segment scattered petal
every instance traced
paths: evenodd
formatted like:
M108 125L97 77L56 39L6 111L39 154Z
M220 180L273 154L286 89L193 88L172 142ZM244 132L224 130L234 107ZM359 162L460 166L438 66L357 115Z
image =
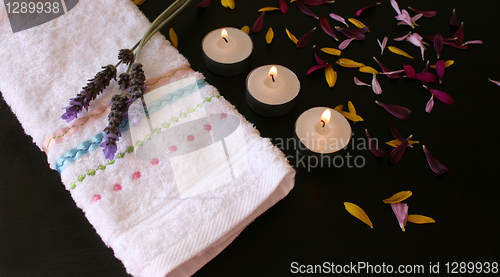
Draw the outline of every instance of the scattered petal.
M390 146L395 148L401 144L402 143L398 140L392 140L385 143ZM417 143L421 143L418 141L409 140L408 143L409 145L407 146L413 148L413 144Z
M463 45L478 44L483 44L483 41L481 40L470 40L472 41L468 41L462 44Z
M252 28L252 32L255 33L257 33L261 31L264 25L264 20L265 12L262 12L261 14L255 22Z
M408 205L405 203L394 203L392 204L391 205L392 209L396 217L403 232L405 231L405 226L407 222L408 214Z
M173 28L170 28L169 31L169 36L172 46L174 46L176 49L178 46L178 38Z
M392 73L390 72L394 72L385 66L374 57L372 58L377 62L379 66L386 75L388 77L395 79L399 78L402 76L398 73Z
M290 40L296 44L297 44L298 40L293 34L292 35L286 27L285 29L287 34L290 39Z
M326 48L321 48L320 50L325 53L332 55L339 56L341 55L341 51L334 48L330 48L324 47Z
M455 9L453 9L452 15L450 21L450 25L457 27L459 26L459 22L457 18Z
M343 50L355 39L353 38L349 38L351 39L347 39L342 42L339 46L338 48L341 50Z
M411 10L417 13L418 14L422 14L422 16L429 18L436 16L437 12L438 11L423 11L411 8L412 7L407 7Z
M393 8L397 13L399 16L401 13L398 3L394 0L392 0L390 1Z
M245 25L246 26L243 26L241 30L248 35L250 31L250 30L249 26Z
M367 66L363 66L359 68L359 71L365 73L374 74L378 74L379 72L375 69L373 67Z
M414 70L413 66L409 65L404 65L404 70L407 78L412 78L413 80L416 76L415 69Z
M412 136L411 136L406 139L406 140L391 151L390 156L390 161L394 164L398 162L401 158L405 151L408 145L408 142Z
M419 80L425 83L433 83L437 81L437 78L435 74L427 72L423 72L421 73L416 73L415 75L415 79Z
M383 200L384 203L387 204L399 203L405 200L411 196L413 192L409 191L402 191L395 194L389 198Z
M381 49L381 53L382 55L386 47L388 41L388 37L386 37L388 36L384 37L383 41L381 43L377 38L377 41Z
M280 8L276 7L265 7L260 9L259 8L258 12L273 11L280 10Z
M313 52L315 60L319 65L323 65L327 63L326 62L319 58L317 55L315 51L315 47L317 46L313 46Z
M288 7L285 0L278 0L278 4L280 9L283 14L286 14L288 10Z
M389 46L388 49L392 52L399 55L412 59L414 59L413 57L404 51L398 48L393 46Z
M440 57L440 55L442 51L443 47L443 39L442 35L438 33L434 37L433 44L434 42L434 48L436 52L438 60Z
M444 103L449 105L453 105L454 103L454 101L452 97L446 93L442 91L436 89L430 88L424 85L425 88L429 90L429 92L435 96L436 98Z
M298 1L297 3L297 7L305 14L310 16L316 19L318 19L320 18L306 6L302 1Z
M465 50L463 49L468 49L469 47L470 46L462 43L458 43L457 41L444 41L443 44L454 47L455 48Z
M369 84L365 83L361 81L356 77L354 77L354 83L359 86L372 86Z
M357 12L356 10L356 16L360 17L358 16L362 15L360 14L367 9L369 9L377 6L381 4L382 3L378 2L377 3L363 8L358 10Z
M365 121L360 116L356 114L356 110L351 101L348 101L348 108L349 112L342 111L341 114L348 119L354 122Z
M425 110L428 113L430 113L432 110L434 106L434 95L431 95L431 97L429 101L427 102Z
M362 63L356 62L350 59L343 58L339 58L341 59L338 59L337 64L338 64L343 67L352 68L358 68L364 66L366 66Z
M496 81L491 79L492 78L488 78L489 81L499 86L500 86L500 81Z
M376 74L373 74L372 81L372 88L375 94L380 95L382 93L382 89L376 77Z
M329 16L333 19L337 21L342 23L348 27L348 26L344 18L334 13L330 13Z
M403 120L407 120L410 118L411 110L408 109L404 107L392 104L387 104L376 101L375 101L377 104L383 108L388 112L394 116L398 118Z
M336 40L338 41L338 39L328 21L326 17L321 17L320 20L320 25L325 32L326 33L332 37Z
M401 37L395 38L392 40L397 41L403 41L405 40L410 36L411 32L411 30L409 33Z
M272 41L274 37L274 33L272 28L270 27L268 30L268 31L265 37L267 43L270 44Z
M436 63L436 72L439 79L439 83L442 83L442 79L444 75L445 71L445 61L443 60L438 60Z
M399 144L396 145L396 147L402 142L404 142L406 140L400 133L396 127L397 126L393 123L390 127L391 134L395 137L398 142L399 140ZM411 145L411 144L407 146L413 147Z
M205 8L210 4L212 0L205 0L201 2L196 5L196 6L201 8Z
M336 30L340 32L344 35L349 38L353 38L357 40L362 40L366 38L366 35L364 34L368 29L367 27L363 28L359 28L353 29L354 28L349 29L343 28L336 26Z
M454 36L455 39L456 37L456 40L455 40L457 44L463 44L464 40L464 24L463 21L460 25L459 29L456 32Z
M434 173L440 175L450 171L444 165L431 155L425 146L426 145L422 145L428 163L430 167Z
M296 46L298 48L302 48L306 46L310 41L314 32L316 29L316 27L315 26L312 30L306 33L301 37L298 40Z
M327 65L329 66L325 67L325 77L327 82L329 86L329 87L333 87L335 84L337 80L337 73L333 68L331 65Z
M407 221L412 223L419 224L435 223L435 220L429 217L420 215L412 214L413 215L408 215Z
M235 8L235 4L234 0L221 0L221 3L224 7L228 8L233 9Z
M445 60L444 67L446 68L454 64L454 60L447 60L446 62ZM430 68L436 68L436 65L431 65Z
M413 33L405 39L421 49L421 54L423 60L424 58L424 52L426 48L425 47L423 42L423 38L417 33Z
M342 112L343 106L342 104L339 105L334 108L335 112L336 111L340 113Z
M418 19L423 15L419 14L412 18L409 14L405 9L403 9L400 14L398 14L395 18L401 22L398 22L398 25L408 25L412 27L413 28L418 25L414 22Z
M300 0L300 2L304 3L306 5L312 6L316 6L320 5L333 3L335 1L321 0Z
M360 220L369 226L373 229L373 225L368 216L364 211L364 210L357 205L353 203L348 202L344 202L345 209L352 215Z
M357 19L353 18L348 18L348 21L352 23L354 25L359 28L363 28L367 26L366 25Z
M367 130L368 129L365 129L365 133L368 139L370 149L374 156L381 158L386 156L386 154L378 145L377 140L371 138Z
M306 75L308 75L315 71L319 69L324 68L328 66L328 64L319 64L321 65L316 65L310 68L306 73Z

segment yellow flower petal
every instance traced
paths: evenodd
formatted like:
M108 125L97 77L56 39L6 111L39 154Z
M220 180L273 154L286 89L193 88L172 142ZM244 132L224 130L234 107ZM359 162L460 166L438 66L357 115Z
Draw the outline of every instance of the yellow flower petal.
M342 104L341 104L337 106L333 109L340 113L342 112L343 106Z
M292 3L298 0L291 0L290 3Z
M272 42L274 35L273 29L270 27L268 30L268 31L265 37L266 39L266 41L269 45Z
M259 8L258 12L271 11L280 10L280 8L276 7L265 7L260 9Z
M335 71L331 65L325 67L325 77L327 82L329 86L329 87L333 87L335 84L337 80L337 72Z
M235 4L234 0L221 0L222 7L223 6L227 8L233 9L235 8Z
M408 215L407 221L410 222L418 224L435 223L435 220L429 217L420 215L415 215L411 214L413 215Z
M364 210L359 207L358 205L348 202L344 202L345 209L352 215L360 220L372 228L373 228L373 225L368 216L364 211Z
M241 30L247 34L248 35L250 31L250 30L249 26L245 25L246 26L243 26Z
M351 101L348 101L348 109L350 113L355 114L356 114L356 110L354 106Z
M445 68L446 68L454 64L454 60L449 60L445 61ZM436 68L436 66L434 65L429 66L432 68Z
M320 50L328 54L332 55L339 56L341 55L341 51L337 49L333 48L321 48Z
M227 0L221 0L221 3L223 7L228 7Z
M393 140L385 143L390 146L395 147L399 146L399 145L401 142L397 140ZM419 143L419 141L416 141L410 140L407 142L411 145L416 144L414 143Z
M387 204L398 203L408 198L412 195L412 192L410 191L402 191L395 194L389 198L383 200L383 202Z
M143 4L145 1L146 0L133 0L134 4L139 5Z
M359 71L365 73L374 74L378 74L378 71L372 67L368 66L363 66L359 68Z
M359 28L363 28L367 26L360 21L354 18L348 18L348 21L355 25L355 26Z
M366 65L362 64L364 63L359 63L354 61L350 59L343 58L339 58L341 59L338 59L337 64L338 64L343 67L352 68L358 68Z
M360 115L350 113L348 112L342 111L341 114L348 119L354 122L358 122L363 121L365 120L359 116Z
M296 45L298 41L298 40L293 34L292 35L286 27L285 30L286 28L286 32L291 41L295 43Z
M169 37L172 44L176 49L178 46L178 38L173 28L170 28L169 33Z
M396 54L401 55L407 57L411 59L414 59L414 57L413 57L404 51L398 48L393 46L389 46L388 49L392 52Z

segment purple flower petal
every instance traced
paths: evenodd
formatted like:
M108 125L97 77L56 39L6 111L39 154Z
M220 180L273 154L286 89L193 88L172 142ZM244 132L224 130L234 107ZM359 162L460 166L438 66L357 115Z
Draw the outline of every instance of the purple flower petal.
M354 39L355 38L352 38L344 40L340 45L339 43L339 50L344 50Z
M411 110L401 106L390 104L381 103L377 101L374 102L378 103L376 104L382 107L388 112L394 116L400 119L404 120L408 120L411 113Z
M403 232L405 231L405 226L407 222L408 214L408 205L405 203L393 203L392 202L391 207L396 217Z
M483 44L483 41L481 40L470 40L472 41L468 41L464 43L463 44L463 45L478 44Z
M430 68L429 63L429 61L427 61L426 65L422 71L422 73L426 73L429 72L429 66Z
M386 47L388 41L388 37L386 37L388 36L384 37L383 41L381 43L377 38L377 41L381 49L381 53L382 55Z
M212 0L205 0L197 4L196 5L196 6L201 8L205 8L210 4Z
M296 46L298 48L302 48L306 46L310 41L312 37L313 33L316 29L316 27L315 26L312 30L306 33L301 37L298 40Z
M439 60L443 47L443 39L442 35L438 33L438 34L435 35L433 40L434 46L435 52L436 50L437 57Z
M380 95L382 93L382 89L376 77L376 74L373 74L372 83L372 88L375 94Z
M362 28L346 28L336 27L337 30L342 31L343 31L354 34L363 34L369 31L369 27L367 26L366 26Z
M353 38L356 40L362 40L366 38L366 35L363 33L359 33L356 31L354 31L359 29L349 29L341 28L337 26L336 29L338 31L344 35L349 38ZM368 28L366 27L362 28L360 28L360 30L363 29Z
M358 16L359 17L364 10L372 8L377 6L381 4L382 3L378 2L377 3L363 8L358 10L357 12L356 10L356 16Z
M326 33L332 37L337 41L338 41L338 39L333 30L326 17L321 17L320 20L320 25L325 32Z
M312 6L316 6L320 5L333 3L335 1L321 0L297 0L307 5Z
M319 58L316 53L315 50L315 46L313 46L313 52L315 60L319 65L323 65L327 63L326 62Z
M400 160L404 153L407 147L408 143L412 136L410 136L400 144L394 149L391 151L390 156L390 161L394 164L398 162Z
M330 13L329 16L333 19L344 24L344 25L348 26L344 18L334 13Z
M393 123L390 128L391 133L394 137L394 138L403 143L405 140L405 139L400 133L396 127L397 126ZM411 148L414 146L408 143L407 142L407 146Z
M385 150L384 152L378 145L377 140L371 138L367 130L368 129L365 129L365 133L367 138L368 138L369 144L370 149L374 156L381 158L386 156Z
M313 12L301 1L297 1L297 7L305 14L315 18L315 19L319 19L319 17Z
M457 18L455 9L453 9L452 15L450 21L450 25L458 27L459 26L459 22Z
M264 21L265 11L261 13L261 14L258 18L253 25L252 30L253 33L257 33L261 31L264 25Z
M454 48L463 49L468 49L469 47L468 45L464 45L462 42L462 44L455 41L444 41L443 44L454 47Z
M378 64L381 69L384 73L392 72L394 72L385 66L374 57L373 57L374 59ZM390 78L396 79L401 77L401 75L397 73L390 73L385 75Z
M288 10L288 7L285 0L279 0L278 3L278 5L280 9L283 14L286 14Z
M412 7L407 7L411 10L419 14L421 14L425 17L430 18L436 16L437 12L438 11L423 11L411 8Z
M414 69L413 66L409 65L404 65L404 70L407 77L410 78L414 79L416 78L416 74Z
M415 75L415 79L419 80L423 82L429 83L433 83L437 81L437 78L435 74L427 72L428 73L416 73Z
M450 171L449 170L449 169L440 162L430 154L425 145L423 145L423 149L428 163L430 167L434 173L440 175Z
M459 29L456 32L454 36L455 39L456 37L456 43L461 44L463 44L464 40L464 25L463 21L460 25Z
M424 85L425 88L439 100L446 104L451 105L455 104L454 103L454 101L452 97L446 93L442 91L436 89L430 88Z
M436 72L439 79L439 83L442 83L442 79L444 75L445 69L445 61L443 60L438 60L436 63Z
M497 85L500 86L500 81L496 81L491 79L492 78L488 78L488 80Z
M359 86L372 86L368 84L361 81L355 76L354 79L354 83Z
M427 102L425 110L428 113L430 113L432 110L434 106L434 95L431 95L431 97L429 101Z
M321 65L317 65L312 67L307 71L306 75L308 75L317 70L328 66L330 64L319 64Z

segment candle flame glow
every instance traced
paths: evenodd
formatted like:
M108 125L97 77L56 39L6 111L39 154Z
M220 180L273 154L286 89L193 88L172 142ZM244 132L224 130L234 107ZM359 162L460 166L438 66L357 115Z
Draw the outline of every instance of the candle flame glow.
M277 75L277 69L274 65L269 71L269 76L276 77Z
M222 29L221 33L221 37L223 38L227 38L228 37L228 33L227 33L226 29Z
M323 124L326 125L329 123L331 117L331 113L329 109L326 109L323 113L321 117L321 121L325 123Z

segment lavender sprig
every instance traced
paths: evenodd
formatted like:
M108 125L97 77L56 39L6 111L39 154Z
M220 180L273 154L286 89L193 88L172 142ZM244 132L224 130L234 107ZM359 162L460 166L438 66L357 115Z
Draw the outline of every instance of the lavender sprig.
M116 144L119 139L121 135L120 129L120 125L124 117L126 105L128 98L123 95L114 95L111 100L111 110L108 116L108 126L103 130L105 133L104 141L99 146L104 147L103 151L105 158L112 161L117 150L117 146Z
M145 83L146 78L144 72L141 67L143 67L141 63L135 63L132 65L132 69L130 72L130 86L128 89L129 94L130 98L129 102L132 102L142 97L145 89L146 88Z

